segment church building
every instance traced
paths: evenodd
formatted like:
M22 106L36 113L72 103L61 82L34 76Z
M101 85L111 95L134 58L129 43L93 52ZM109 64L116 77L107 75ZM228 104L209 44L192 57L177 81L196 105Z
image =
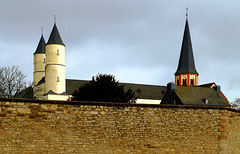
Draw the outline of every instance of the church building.
M175 73L175 83L171 82L167 84L167 91L166 93L162 99L161 104L185 105L212 105L225 106L229 106L229 102L225 96L221 91L220 86L215 84L216 83L211 83L202 85L198 85L198 75L199 75L196 69L194 59L192 46L190 33L188 21L188 14L186 14L186 20L184 33L183 37L182 44L179 61L178 65L177 70Z
M195 66L194 58L189 27L188 18L188 12L186 15L186 20L178 66L175 75L175 83L171 82L166 86L123 83L118 83L125 86L126 90L130 88L134 91L137 98L136 103L149 104L162 104L189 105L193 104L198 105L229 105L228 100L221 91L219 86L214 83L210 83L202 85L198 85L198 73ZM90 81L80 80L76 80L66 79L65 67L65 45L63 42L55 22L51 33L47 43L46 44L42 34L34 56L34 89L33 87L34 98L50 100L66 100L70 98L72 93L79 87Z
M42 34L38 45L36 50L34 54L34 67L33 78L34 84L33 93L33 97L38 99L53 100L68 100L73 92L88 81L82 80L76 80L66 79L65 67L65 45L63 42L57 27L56 22L55 22L51 33L48 42L46 43ZM127 83L120 83L120 85L123 85L126 90L130 88L135 92L135 97L137 97L136 103L155 104L160 104L161 100L166 92L166 86L152 85L137 84Z
M65 68L66 70L65 61L65 45L62 40L56 24L56 22L55 22L51 33L47 43L46 44L44 38L42 33L42 35L35 53L34 54L34 71L33 75L34 79L33 78L34 87L33 92L34 90L34 97L37 98L51 100L67 100L69 96L66 92L66 73Z

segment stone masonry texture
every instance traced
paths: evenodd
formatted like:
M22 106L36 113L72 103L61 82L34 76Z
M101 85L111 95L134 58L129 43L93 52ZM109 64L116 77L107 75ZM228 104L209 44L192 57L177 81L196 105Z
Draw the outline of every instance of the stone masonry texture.
M240 112L229 108L212 106L191 106L157 105L149 105L93 102L74 102L12 99L0 98L0 153L212 153L240 153Z

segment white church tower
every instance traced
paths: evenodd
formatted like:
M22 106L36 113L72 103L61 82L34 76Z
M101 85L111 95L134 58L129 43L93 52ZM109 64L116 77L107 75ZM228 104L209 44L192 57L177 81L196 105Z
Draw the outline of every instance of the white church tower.
M65 68L66 70L65 61L65 45L62 40L55 22L47 44L46 44L44 39L42 35L37 49L35 53L34 54L34 85L34 94L35 98L51 100L67 100L69 96L69 95L66 94L66 77Z
M45 44L46 46L45 40L42 33L42 35L40 39L39 43L35 52L33 55L34 55L34 69L33 76L34 94L34 98L42 98L44 93L44 84L40 84L40 81L44 78L45 74L45 53L46 55L45 48Z
M46 50L46 56L45 77L45 82L44 91L45 99L52 100L67 100L66 88L66 84L65 61L65 45L62 40L55 22L50 36L45 48Z

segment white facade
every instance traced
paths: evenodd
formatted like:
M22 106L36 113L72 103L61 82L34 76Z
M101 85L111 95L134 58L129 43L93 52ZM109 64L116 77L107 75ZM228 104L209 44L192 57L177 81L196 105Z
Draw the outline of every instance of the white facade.
M136 102L138 104L160 104L161 102L161 100L149 99L137 99Z
M33 72L34 80L34 85L36 85L45 75L45 54L34 54L34 74Z
M59 94L60 94L66 91L66 85L65 63L65 46L56 44L48 44L50 45L46 45L46 60L45 79L45 85L44 92L45 94L49 92L51 89L54 93Z
M45 49L44 49L45 42L43 38L44 37L42 37L39 44L37 49L35 53L34 54L34 64L33 81L33 86L34 84L33 90L34 98L39 98L40 100L43 96L44 92L44 84L38 85L37 85L41 79L45 76ZM42 48L42 44L43 46L44 48Z
M62 101L66 101L71 97L68 95L61 95L51 94L47 94L49 95L45 95L43 98L43 99L48 100L57 100Z

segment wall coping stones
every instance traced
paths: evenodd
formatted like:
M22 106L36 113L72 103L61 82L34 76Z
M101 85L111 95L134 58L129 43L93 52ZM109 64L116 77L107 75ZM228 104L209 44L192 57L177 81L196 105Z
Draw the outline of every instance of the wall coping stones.
M48 100L32 99L14 98L6 98L0 97L0 103L1 101L8 102L17 102L30 103L49 104L68 105L78 105L76 106L83 105L87 105L102 106L106 106L125 107L147 107L166 108L181 108L198 109L213 109L226 110L240 113L240 110L233 109L228 106L210 105L180 105L154 104L144 104L126 103L107 102L85 101L64 101Z

